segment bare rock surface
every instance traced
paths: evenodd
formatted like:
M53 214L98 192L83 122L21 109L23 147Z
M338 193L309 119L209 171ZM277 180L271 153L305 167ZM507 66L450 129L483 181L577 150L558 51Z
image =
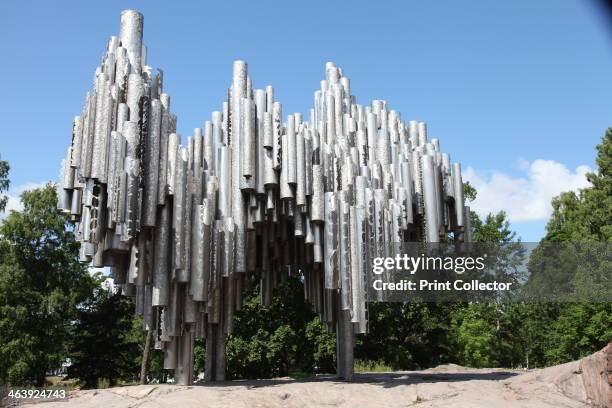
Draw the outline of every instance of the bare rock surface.
M321 376L299 380L287 378L227 382L193 386L151 385L120 387L101 390L74 391L68 401L44 403L36 406L47 408L91 408L95 407L114 408L187 408L193 407L246 408L357 407L406 407L431 408L435 407L472 408L498 408L513 407L545 408L612 407L611 390L608 378L612 351L612 345L582 360L540 370L522 371L499 369L475 369L452 365L446 365L421 371L357 374L353 382L336 381L332 376Z
M609 343L604 349L580 360L557 366L547 368L534 373L540 381L552 383L565 395L575 400L590 404L597 407L612 407L612 343Z

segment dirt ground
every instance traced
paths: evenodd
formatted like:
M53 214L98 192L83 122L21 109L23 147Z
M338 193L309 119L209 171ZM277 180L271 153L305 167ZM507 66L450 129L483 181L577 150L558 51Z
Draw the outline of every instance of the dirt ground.
M43 403L29 406L41 408L88 408L93 407L116 408L147 408L160 407L177 408L200 407L239 408L274 407L292 408L303 407L407 407L499 408L510 407L554 408L587 407L588 397L574 384L580 384L580 361L559 366L526 372L498 369L471 369L453 365L447 365L421 371L357 374L353 382L339 381L328 375L299 380L284 378L269 380L253 380L189 386L161 385L151 385L120 387L100 390L73 391L68 401Z

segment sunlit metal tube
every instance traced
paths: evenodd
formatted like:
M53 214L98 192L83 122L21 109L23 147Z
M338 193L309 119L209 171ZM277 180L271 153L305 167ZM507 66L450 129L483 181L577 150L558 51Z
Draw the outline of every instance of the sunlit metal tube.
M132 71L137 73L141 72L142 65L141 61L142 49L143 27L144 17L140 12L133 10L126 10L121 13L120 33L119 36L122 46L127 50L127 54L129 59Z
M157 194L159 171L158 163L159 159L161 120L161 104L158 99L151 101L151 117L148 130L145 150L144 173L144 188L143 207L142 226L155 227L157 207Z
M456 218L458 227L464 227L466 223L464 204L464 195L463 184L461 174L461 167L460 163L453 163L452 173L454 189L454 197Z
M168 304L169 288L169 269L168 254L170 231L170 211L168 205L164 205L158 213L158 219L157 226L155 230L154 247L154 259L152 281L152 306L165 306Z
M160 132L160 148L159 167L158 171L159 175L158 192L158 205L164 205L168 191L169 165L168 167L169 149L168 151L169 142L170 125L170 95L163 93L160 96L160 100L162 107L162 116Z
M241 112L242 116L241 123L241 147L242 151L241 156L242 164L241 162L242 175L246 177L253 178L256 174L256 162L257 153L255 119L255 107L253 101L250 99L242 99Z
M438 214L436 201L435 182L435 173L433 159L432 155L424 155L421 157L422 169L424 206L425 208L425 222L427 242L439 242L439 238Z

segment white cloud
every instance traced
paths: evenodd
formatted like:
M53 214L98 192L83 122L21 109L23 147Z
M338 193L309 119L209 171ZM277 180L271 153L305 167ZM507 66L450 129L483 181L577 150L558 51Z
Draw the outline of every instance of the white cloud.
M548 219L552 212L551 199L562 192L574 190L590 186L584 174L592 170L586 165L578 166L573 172L564 165L553 160L538 159L532 162L521 159L518 164L518 169L526 175L518 177L513 177L496 170L480 173L471 167L467 168L463 175L465 181L469 181L476 189L478 193L475 202L471 203L471 208L481 215L485 215L490 212L494 213L504 210L511 222L518 222L544 220Z
M0 212L0 220L4 218L9 214L11 210L17 211L21 211L23 209L23 205L19 196L25 191L45 186L49 181L45 181L43 182L28 182L15 187L9 189L6 195L8 198L7 204L4 212Z

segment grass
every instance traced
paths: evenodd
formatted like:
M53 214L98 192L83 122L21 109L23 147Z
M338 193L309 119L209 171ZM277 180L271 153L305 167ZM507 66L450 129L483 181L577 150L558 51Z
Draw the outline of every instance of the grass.
M312 376L314 374L297 369L290 369L288 373L288 376L294 379L302 379L307 378Z
M386 372L393 371L392 367L379 361L361 360L357 360L355 363L355 372Z
M47 376L45 379L45 389L63 389L67 391L71 391L80 388L79 383L77 379L66 379L60 376Z
M45 385L53 386L59 384L63 379L63 377L59 376L49 376L45 377Z
M110 387L110 380L109 380L105 378L100 378L98 379L97 388L100 389L106 389Z

